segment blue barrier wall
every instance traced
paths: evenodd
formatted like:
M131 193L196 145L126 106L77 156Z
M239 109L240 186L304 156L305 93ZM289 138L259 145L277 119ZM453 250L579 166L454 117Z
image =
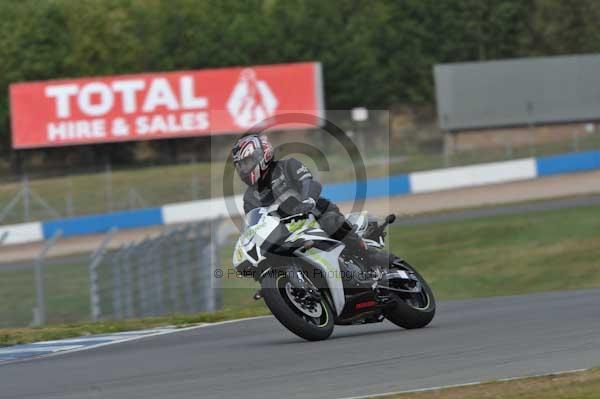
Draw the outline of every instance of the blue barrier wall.
M358 200L372 198L410 194L410 186L409 175L398 175L394 176L378 178L365 181L328 184L323 187L322 196L334 202Z
M537 177L591 170L600 169L600 151L589 151L587 152L573 153L542 157L536 158L537 170Z
M43 235L45 239L52 237L57 231L61 231L63 237L92 234L105 232L114 227L121 229L139 228L163 224L161 208L148 208L131 211L124 211L105 214L85 216L59 220L47 221L42 223Z

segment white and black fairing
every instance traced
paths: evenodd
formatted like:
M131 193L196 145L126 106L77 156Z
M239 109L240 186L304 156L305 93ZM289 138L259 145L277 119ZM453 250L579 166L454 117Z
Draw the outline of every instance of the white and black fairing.
M383 270L368 270L363 259L347 257L342 253L345 247L344 243L329 237L321 228L313 215L297 215L281 218L276 210L269 208L255 208L247 214L244 230L239 238L234 251L233 264L237 271L246 276L251 276L258 281L267 273L290 273L295 276L293 280L297 288L318 296L322 294L334 309L336 324L350 324L382 321L384 310L390 303L384 294L378 293L376 279L382 280ZM363 237L369 246L379 249L383 247L385 234L377 220L363 212L358 214L352 214L347 218L355 227L356 232ZM404 273L395 277L410 280L410 275Z

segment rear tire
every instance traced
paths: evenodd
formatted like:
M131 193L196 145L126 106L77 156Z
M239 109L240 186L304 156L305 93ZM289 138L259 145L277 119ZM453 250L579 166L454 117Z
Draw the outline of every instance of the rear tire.
M313 322L307 320L307 316L303 316L301 312L291 303L286 294L284 286L289 281L285 274L277 273L268 273L261 282L263 298L271 312L281 324L293 333L302 338L309 341L314 341L325 340L332 334L334 327L334 314L329 304L325 299L321 299L322 314L321 317Z
M422 328L428 325L434 317L436 308L436 304L433 292L424 278L413 268L409 265L403 262L403 266L418 278L422 286L422 292L426 297L420 298L421 304L409 303L405 298L398 298L398 301L394 308L389 309L384 312L385 317L391 322L405 329L413 329Z

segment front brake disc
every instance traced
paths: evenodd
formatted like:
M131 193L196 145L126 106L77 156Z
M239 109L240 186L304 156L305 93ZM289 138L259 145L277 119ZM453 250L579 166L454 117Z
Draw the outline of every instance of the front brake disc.
M301 299L296 296L293 292L293 285L288 281L285 285L285 290L289 300L294 306L304 314L308 316L314 318L319 318L322 314L322 307L320 303L315 301L309 309L306 303L307 299Z

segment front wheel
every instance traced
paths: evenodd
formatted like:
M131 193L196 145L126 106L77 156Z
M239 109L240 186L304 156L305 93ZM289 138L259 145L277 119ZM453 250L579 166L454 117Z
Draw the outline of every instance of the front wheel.
M300 297L285 273L268 273L261 282L263 298L268 307L277 320L293 333L306 340L315 341L327 339L332 334L334 327L334 314L328 302L324 299L317 301Z
M428 325L432 320L435 314L436 306L435 298L431 289L425 279L413 268L404 261L398 263L395 268L405 270L417 278L422 287L421 292L413 294L407 294L397 295L397 301L395 306L385 311L384 315L388 320L397 325L406 329L411 329L422 328Z

